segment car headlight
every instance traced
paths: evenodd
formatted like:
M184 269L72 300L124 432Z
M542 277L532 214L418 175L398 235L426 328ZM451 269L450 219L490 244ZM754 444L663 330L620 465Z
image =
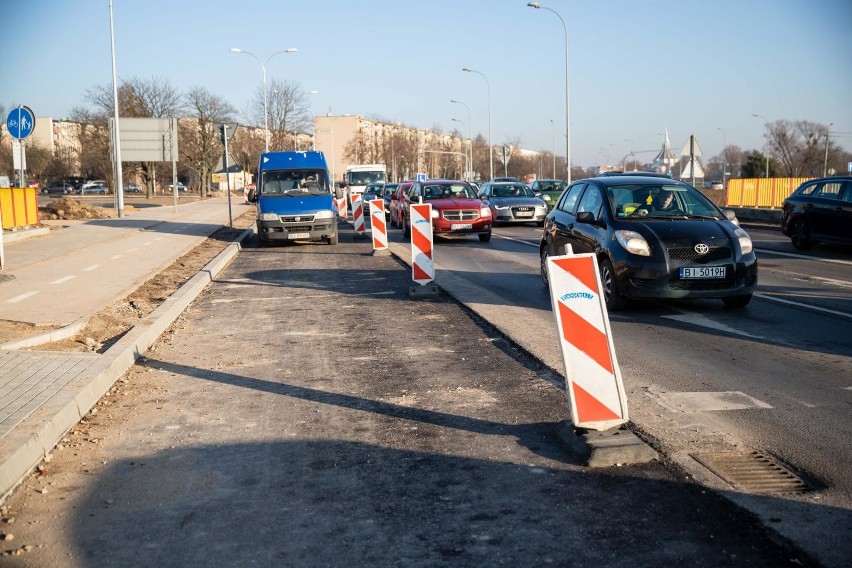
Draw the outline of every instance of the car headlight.
M626 251L633 254L641 256L650 256L650 248L646 239L640 234L634 231L626 230L618 230L614 232L614 234L617 240Z
M480 216L483 217L491 217L491 209L486 206L482 206L480 210Z
M320 210L315 213L314 218L317 219L330 219L334 218L334 214L332 210Z
M280 218L278 214L269 212L265 212L260 214L259 219L262 221L276 221L280 220Z
M502 211L509 210L511 206L507 205L495 205L495 208Z
M747 232L741 228L737 228L734 233L738 239L742 254L748 254L752 252L753 248L753 244L751 239Z
M432 207L431 213L431 217L432 219L436 219L440 217L440 213L437 209L433 208Z
M545 195L542 196L542 199L546 202L552 201L550 196L545 194Z

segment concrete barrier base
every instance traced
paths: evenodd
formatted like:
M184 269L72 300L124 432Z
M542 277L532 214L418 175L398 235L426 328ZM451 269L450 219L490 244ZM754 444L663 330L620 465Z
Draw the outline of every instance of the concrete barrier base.
M561 421L556 428L556 436L566 449L584 461L585 465L589 467L608 467L626 464L646 463L659 457L657 452L629 430L613 429L602 431L589 431L578 429L569 421Z
M430 283L425 285L413 284L409 289L409 299L423 299L434 298L438 296L439 292L438 286L433 283Z

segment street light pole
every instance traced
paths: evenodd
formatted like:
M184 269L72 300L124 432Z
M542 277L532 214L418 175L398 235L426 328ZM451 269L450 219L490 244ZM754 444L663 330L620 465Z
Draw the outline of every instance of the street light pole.
M490 179L494 178L493 148L492 139L492 129L491 106L490 84L486 76L482 72L468 68L463 68L462 71L474 73L481 75L485 80L487 88L488 102L488 133L489 155Z
M723 188L726 188L726 180L727 158L727 153L726 134L725 130L720 127L716 128L721 131L723 135L723 161L722 178L722 182Z
M229 52L238 53L243 53L251 56L255 58L261 66L262 70L262 83L264 103L264 128L265 152L269 151L268 109L268 97L266 85L266 66L274 55L285 53L294 53L299 50L296 48L291 48L273 53L267 58L265 63L253 53L239 48L230 48Z
M765 152L765 161L766 163L765 176L767 180L769 177L769 161L768 151ZM765 122L768 131L769 126L769 122L767 118L761 115L752 113L752 117L762 118Z
M555 156L556 148L555 142L556 134L555 121L551 118L550 122L552 126L552 148L553 170L553 179L556 179L556 154Z
M826 128L825 133L825 139L826 137L825 145L824 164L824 168L823 177L827 177L827 160L828 156L829 136L831 126L833 126L833 123L830 123L828 127Z
M461 101L455 100L450 100L451 103L459 104L465 107L467 111L468 117L467 125L468 129L469 155L470 153L469 162L469 166L468 177L472 179L467 180L472 182L473 173L472 169L473 163L472 140L472 129L471 114L469 106L465 103Z
M568 185L572 182L571 175L570 131L570 116L569 93L569 68L568 45L568 30L565 21L559 13L552 9L544 6L537 2L528 2L527 6L537 9L541 9L549 11L556 15L562 23L564 31L565 57L565 108L566 130L566 156L567 178Z
M465 153L465 168L468 172L471 170L470 163L471 158L468 155L466 151ZM451 121L458 122L463 125L465 124L462 120L455 118L451 118ZM463 177L463 179L467 177L469 177L468 176L467 172ZM469 181L471 180L467 180L465 181Z
M315 134L314 121L314 117L312 109L312 104L310 109L311 121L312 145L312 150L316 150L315 143ZM317 90L312 90L307 93L310 95L315 95L320 92Z

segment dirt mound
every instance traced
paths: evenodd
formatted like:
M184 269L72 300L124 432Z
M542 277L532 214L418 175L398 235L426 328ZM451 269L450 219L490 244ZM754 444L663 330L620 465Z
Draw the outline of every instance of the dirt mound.
M75 199L71 198L62 198L39 207L39 220L76 220L99 219L111 218L115 216L113 209L86 205Z

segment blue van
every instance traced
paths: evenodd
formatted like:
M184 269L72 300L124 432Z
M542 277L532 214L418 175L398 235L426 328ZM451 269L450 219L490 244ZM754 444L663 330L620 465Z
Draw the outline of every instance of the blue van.
M269 152L261 154L257 179L257 188L249 191L248 200L257 204L257 230L261 245L273 241L325 241L329 244L338 244L338 228L328 167L323 153L316 151L298 152Z

